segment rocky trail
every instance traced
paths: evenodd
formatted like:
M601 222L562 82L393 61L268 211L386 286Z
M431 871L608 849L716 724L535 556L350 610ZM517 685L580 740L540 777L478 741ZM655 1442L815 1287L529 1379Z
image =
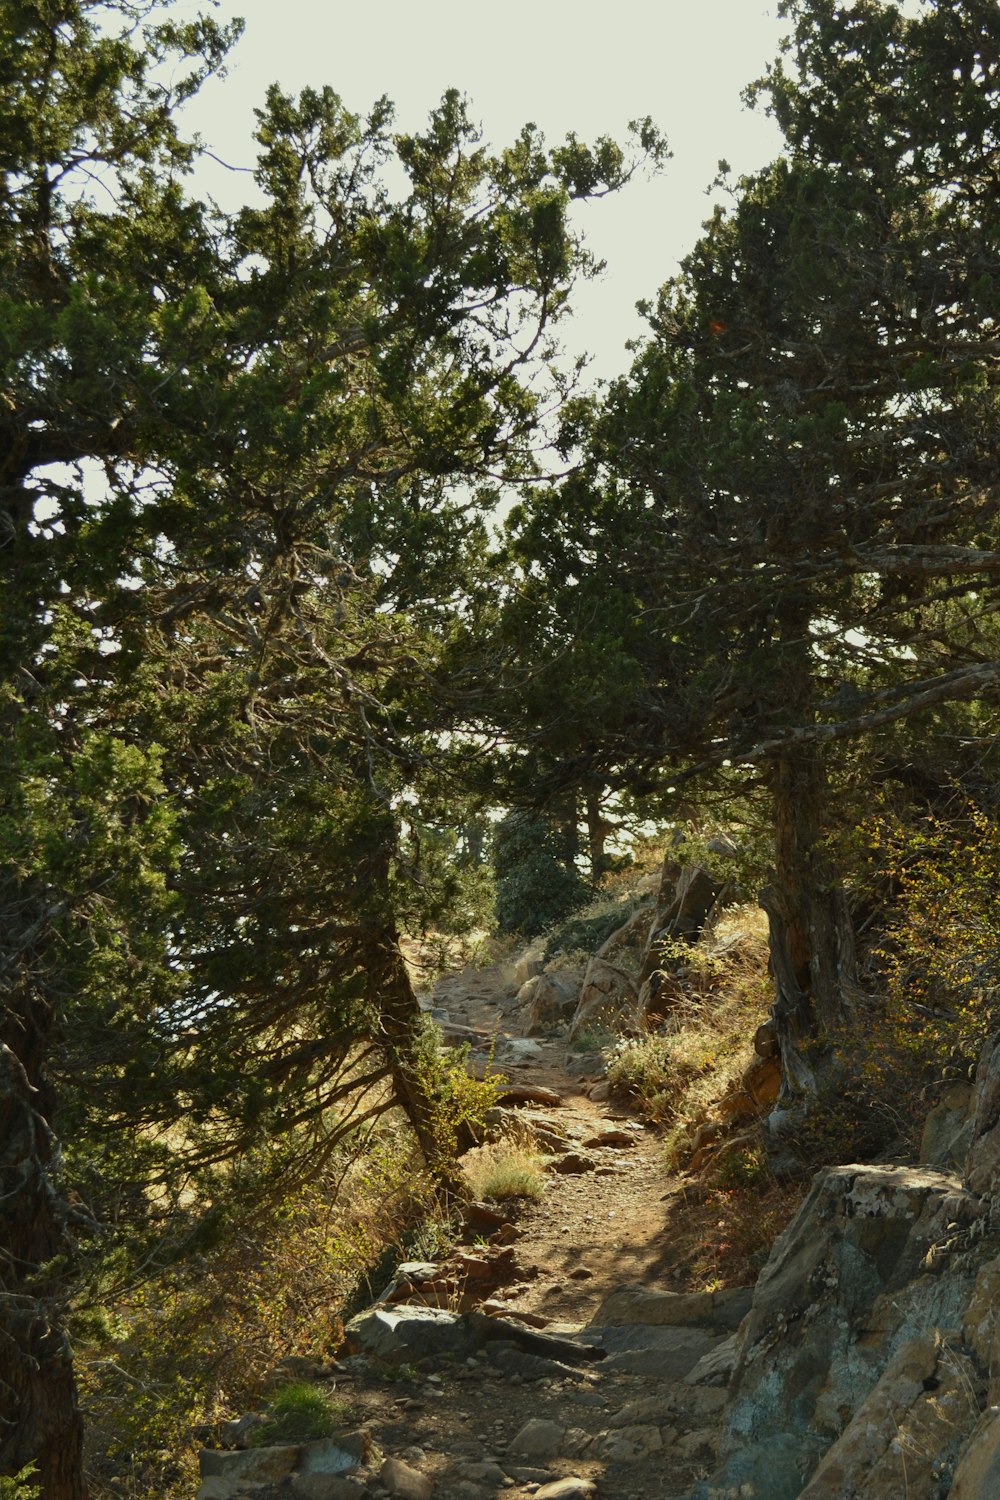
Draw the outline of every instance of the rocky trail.
M500 1127L542 1142L548 1154L547 1189L540 1202L470 1206L462 1241L443 1263L403 1265L377 1305L348 1324L349 1350L333 1367L294 1370L327 1380L349 1413L349 1431L325 1442L204 1452L199 1500L263 1500L294 1495L306 1500L488 1500L500 1494L566 1500L598 1494L606 1500L666 1500L684 1495L713 1465L735 1328L749 1305L749 1292L684 1294L671 1288L667 1211L672 1187L656 1135L609 1105L599 1053L567 1054L565 1040L522 1039L512 985L500 967L449 975L429 1000L449 1042L468 1041L472 1068L492 1062L511 1082L500 1102ZM230 1443L251 1444L254 1418L230 1426Z
M682 1239L711 1243L715 1225L667 1172L657 1134L615 1109L579 1018L563 1025L559 971L547 991L558 1011L553 1025L524 1009L525 991L500 967L448 975L425 1000L449 1043L467 1043L470 1070L500 1069L508 1080L490 1122L499 1135L534 1142L546 1152L546 1191L539 1201L468 1203L458 1240L440 1261L402 1264L374 1304L350 1320L338 1361L291 1360L275 1374L323 1381L343 1409L335 1437L254 1447L259 1413L228 1424L222 1448L202 1452L200 1500L596 1500L996 1500L1000 1493L1000 1031L986 1039L974 1077L945 1082L927 1118L919 1160L882 1161L821 1168L751 1288L689 1290Z

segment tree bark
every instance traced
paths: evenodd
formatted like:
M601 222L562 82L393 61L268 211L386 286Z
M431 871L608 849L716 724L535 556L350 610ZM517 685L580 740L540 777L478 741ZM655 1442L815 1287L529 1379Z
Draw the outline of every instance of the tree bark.
M777 1112L802 1111L817 1091L816 1069L810 1054L817 1055L854 1017L859 996L855 937L846 897L822 842L825 780L817 753L805 748L775 761L769 771L775 817L775 864L770 885L760 892L759 900L769 919L770 962L776 991L772 1011L782 1064L782 1088Z
M587 794L585 801L585 817L587 833L587 852L590 869L591 882L596 885L609 867L610 863L606 851L606 842L609 835L614 829L614 825L603 816L600 798L597 794Z
M43 1500L86 1500L87 1489L83 1475L83 1429L65 1320L66 1300L63 1287L47 1267L67 1249L66 1209L53 1179L58 1171L58 1149L46 1119L51 1101L44 1080L34 1082L28 1072L39 1039L27 1016L17 1015L15 1030L25 1044L19 1057L10 1045L0 1040L0 1191L3 1207L0 1235L0 1473L10 1477L35 1462Z

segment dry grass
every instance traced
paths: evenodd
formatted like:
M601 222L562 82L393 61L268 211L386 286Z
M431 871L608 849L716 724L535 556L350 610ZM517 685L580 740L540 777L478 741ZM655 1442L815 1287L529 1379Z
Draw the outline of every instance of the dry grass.
M540 1199L545 1190L546 1182L540 1159L537 1152L518 1142L506 1140L485 1145L467 1153L462 1159L462 1169L471 1192L476 1200L500 1200L514 1198Z
M608 1076L614 1090L635 1100L646 1115L660 1122L695 1121L735 1087L753 1058L752 1037L766 1015L771 995L767 970L767 921L761 909L749 904L728 909L697 945L672 950L668 960L681 970L673 981L677 992L659 1028L643 1037L620 1042L608 1065Z
M738 1187L707 1190L680 1189L672 1198L667 1209L665 1240L670 1243L671 1280L686 1290L713 1290L754 1284L779 1234L786 1228L806 1193L804 1184L779 1184L763 1172L758 1181Z

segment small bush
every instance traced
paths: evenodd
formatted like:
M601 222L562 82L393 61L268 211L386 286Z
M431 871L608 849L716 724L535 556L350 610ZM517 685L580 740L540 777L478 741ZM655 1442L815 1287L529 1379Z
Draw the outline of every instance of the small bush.
M293 1382L279 1390L270 1401L267 1420L253 1432L254 1446L267 1446L271 1444L309 1442L330 1436L344 1415L344 1408L341 1403L335 1402L323 1387L309 1382Z
M768 978L766 920L757 907L731 908L697 944L681 946L687 972L678 978L683 987L674 1001L662 1031L619 1043L607 1066L612 1090L633 1100L647 1117L665 1124L683 1124L697 1118L735 1086L754 1057L752 1039L757 1026L765 1019L771 994ZM674 1146L679 1150L682 1134L678 1134Z
M486 1112L495 1106L501 1090L507 1079L503 1074L494 1073L482 1079L474 1077L468 1070L469 1043L453 1048L443 1047L441 1028L429 1017L424 1016L422 1030L417 1038L418 1060L426 1089L434 1101L434 1128L440 1153L443 1159L452 1159L463 1146L482 1136Z
M476 1149L463 1158L462 1167L473 1196L477 1199L541 1198L545 1190L545 1179L538 1154L522 1145L506 1142L499 1142Z

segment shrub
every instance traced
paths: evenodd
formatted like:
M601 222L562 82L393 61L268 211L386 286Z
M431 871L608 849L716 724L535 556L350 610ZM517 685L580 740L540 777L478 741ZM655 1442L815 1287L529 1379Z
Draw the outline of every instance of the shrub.
M496 1105L501 1088L507 1083L506 1077L498 1072L481 1079L470 1074L468 1067L469 1043L453 1048L443 1048L441 1030L431 1018L424 1017L422 1030L418 1039L418 1057L428 1091L434 1102L434 1125L439 1149L443 1158L451 1158L484 1133L486 1112Z
M32 1482L36 1469L35 1463L31 1463L14 1476L0 1476L0 1500L37 1500L40 1493L39 1484Z
M593 916L581 914L562 923L548 936L542 957L547 962L558 954L580 952L591 954L597 951L611 935L627 922L634 909L634 903L626 901L618 903L612 909Z
M260 1203L240 1223L230 1223L217 1246L168 1270L156 1281L110 1296L114 1317L89 1320L89 1343L78 1335L78 1369L88 1416L88 1479L94 1500L184 1500L198 1487L192 1431L260 1404L260 1375L288 1354L332 1351L342 1339L342 1319L384 1251L395 1263L400 1242L433 1200L432 1185L415 1164L402 1134L387 1128L374 1135L352 1160L343 1154L331 1160L324 1175L278 1202Z
M765 1019L770 997L767 969L766 919L756 906L732 908L698 944L684 944L685 974L677 977L681 988L661 1031L620 1041L608 1062L608 1078L614 1092L632 1099L646 1116L661 1123L677 1125L668 1148L676 1160L683 1152L687 1126L734 1087L754 1057L752 1039L757 1026Z

